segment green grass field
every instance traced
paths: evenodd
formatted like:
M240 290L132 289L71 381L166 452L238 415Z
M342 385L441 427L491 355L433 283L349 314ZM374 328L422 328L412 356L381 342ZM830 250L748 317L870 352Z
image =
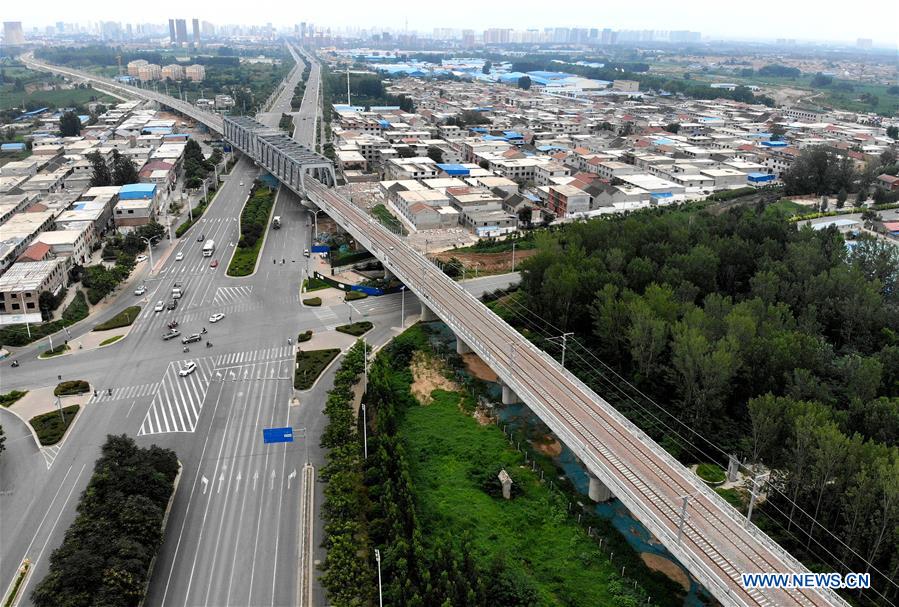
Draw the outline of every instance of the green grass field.
M567 515L563 499L543 485L529 469L522 469L522 456L510 447L502 432L493 426L482 426L474 418L460 412L460 394L435 389L433 403L425 407L415 407L407 411L399 429L399 436L405 447L420 509L420 524L423 529L439 529L455 534L465 532L470 535L474 552L487 559L502 553L522 562L538 588L540 605L588 606L625 604L618 602L610 588L619 583L618 570L599 549L598 544ZM482 486L481 476L501 464L512 476L520 493L509 501L489 495Z
M67 107L87 104L93 100L97 100L107 103L117 103L116 99L92 89L51 90L47 91L36 91L29 93L12 91L10 87L3 87L0 91L0 111L22 106L23 102L32 102L42 106L53 108Z

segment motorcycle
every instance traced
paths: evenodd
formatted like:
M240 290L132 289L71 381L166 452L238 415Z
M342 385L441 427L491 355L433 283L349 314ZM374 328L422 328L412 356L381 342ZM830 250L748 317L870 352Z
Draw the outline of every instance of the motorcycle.
M211 348L213 346L212 342L207 341L206 343L206 347L208 348Z
M17 360L13 360L11 364L11 367L14 368L19 367L19 363Z
M177 327L179 323L176 321L172 321L167 324L169 329L173 329Z
M207 330L204 326L201 331L201 334L206 334L207 332Z
M183 351L184 352L186 353L190 351L188 346L184 346Z

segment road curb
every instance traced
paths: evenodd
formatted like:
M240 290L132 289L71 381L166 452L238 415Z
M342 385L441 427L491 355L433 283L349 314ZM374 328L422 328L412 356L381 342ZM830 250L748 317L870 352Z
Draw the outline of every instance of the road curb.
M7 411L13 415L21 421L27 427L30 432L36 446L39 451L43 448L37 436L36 432L29 422L26 420L19 414L8 407L2 408Z

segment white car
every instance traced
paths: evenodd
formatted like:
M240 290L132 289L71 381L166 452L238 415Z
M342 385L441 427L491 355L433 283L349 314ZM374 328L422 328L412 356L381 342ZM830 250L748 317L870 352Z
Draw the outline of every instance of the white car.
M165 304L163 300L159 300L156 304L154 308L154 312L160 312L165 308Z
M239 184L240 187L243 187L244 186L244 182L242 181L240 181Z
M193 361L188 361L179 371L179 376L184 377L189 375L195 371L198 365Z
M147 260L149 258L145 255L139 255L135 258L135 262L140 263Z
M183 260L184 256L184 253L180 251L176 254L175 259L176 261L180 261Z
M145 285L141 285L136 289L135 289L134 293L136 296L140 296L144 294L147 290L146 286Z
M225 317L225 313L216 313L209 317L209 322L212 323L216 323L221 320Z

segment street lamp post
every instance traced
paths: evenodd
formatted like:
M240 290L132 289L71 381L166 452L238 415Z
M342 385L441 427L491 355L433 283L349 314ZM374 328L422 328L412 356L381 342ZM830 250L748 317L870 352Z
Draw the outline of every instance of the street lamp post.
M406 288L404 284L401 288L401 294L402 292L401 299L401 328L404 328L405 320L405 292Z
M153 240L154 240L158 237L155 237L152 239L141 237L141 240L147 244L149 256L150 264L150 268L152 272L154 264L153 260L152 247Z
M382 585L381 578L381 558L379 549L375 549L375 556L377 564L378 571L379 603L379 607L383 607Z

